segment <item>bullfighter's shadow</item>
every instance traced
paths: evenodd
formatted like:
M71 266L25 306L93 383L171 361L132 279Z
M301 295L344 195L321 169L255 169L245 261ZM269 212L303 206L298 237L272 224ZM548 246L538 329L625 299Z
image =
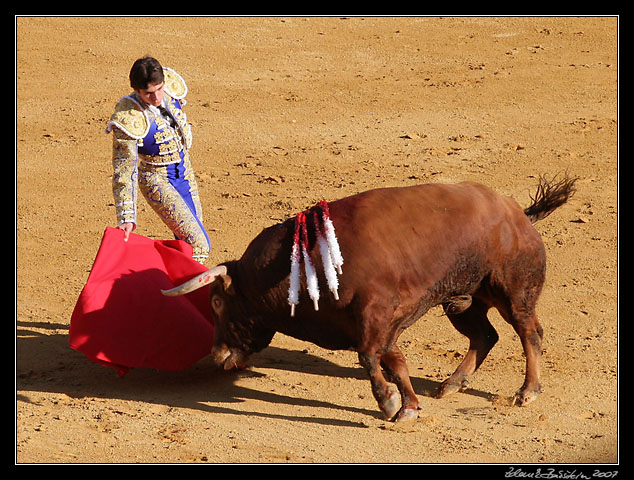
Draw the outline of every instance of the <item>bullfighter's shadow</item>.
M316 399L304 399L269 391L252 389L238 384L238 380L245 377L266 376L254 370L225 372L214 365L210 358L205 358L183 371L163 371L141 368L131 369L127 375L120 378L115 370L95 363L68 346L67 325L61 323L22 321L16 323L16 385L16 401L30 402L32 397L29 392L61 393L73 398L91 397L137 401L152 404L201 410L209 413L274 418L338 426L363 427L363 423L323 417L289 415L288 409L280 408L279 415L231 408L231 404L252 400L281 405L317 407L322 409L345 410L368 415L376 415L375 411ZM296 366L299 356L306 359L307 355L290 350L272 348L280 362ZM317 357L312 357L312 364L336 372L336 366ZM345 376L348 369L337 373Z
M281 405L313 406L325 409L356 410L348 407L314 399L302 399L273 392L256 390L240 384L237 380L246 376L264 375L254 370L246 370L238 372L226 372L215 366L209 357L203 358L184 370L174 371L134 368L121 378L116 369L97 364L69 346L68 324L48 319L32 318L28 320L16 320L16 392L18 401L31 401L28 392L62 393L75 398L92 397L139 401L154 404L202 410L213 413L270 417L274 415L231 408L231 403L242 403L249 399ZM103 307L105 311L116 314L117 310L108 305L124 304L127 297L125 291L132 285L148 285L152 288L156 287L157 277L165 274L152 269L123 275L113 283L112 290ZM360 423L342 421L332 418L300 417L285 413L289 410L280 408L280 413L273 416L291 420L358 427ZM298 365L294 352L277 349L283 363ZM318 360L324 368L329 367L329 361ZM355 409L365 414L375 413L362 409ZM284 361L284 356L292 357Z

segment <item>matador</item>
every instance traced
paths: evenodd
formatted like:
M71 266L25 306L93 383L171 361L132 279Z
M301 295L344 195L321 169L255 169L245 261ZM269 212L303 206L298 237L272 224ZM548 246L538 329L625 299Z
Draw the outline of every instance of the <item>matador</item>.
M134 92L120 99L106 127L106 133L113 133L112 163L113 167L113 179L112 184L118 227L129 226L126 236L137 226L137 189L141 192L149 204L174 234L176 239L184 240L192 246L194 259L204 264L210 250L210 241L203 224L202 209L197 186L189 155L192 142L191 127L183 110L188 89L182 77L172 69L160 66L158 62L149 56L137 61L130 74L131 82ZM154 61L154 78L144 85L134 84L133 71L140 60Z

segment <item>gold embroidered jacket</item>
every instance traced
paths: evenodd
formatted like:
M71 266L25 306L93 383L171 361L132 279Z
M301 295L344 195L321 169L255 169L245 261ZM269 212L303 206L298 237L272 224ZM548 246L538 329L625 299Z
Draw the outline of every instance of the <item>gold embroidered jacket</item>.
M136 206L138 167L140 162L150 167L181 162L191 147L192 139L191 127L182 108L186 103L187 86L181 76L169 68L164 67L165 91L163 106L174 123L167 120L157 107L145 107L135 93L120 99L106 127L106 133L113 132L113 151L112 155L113 173L113 192L118 223L131 222L136 223Z

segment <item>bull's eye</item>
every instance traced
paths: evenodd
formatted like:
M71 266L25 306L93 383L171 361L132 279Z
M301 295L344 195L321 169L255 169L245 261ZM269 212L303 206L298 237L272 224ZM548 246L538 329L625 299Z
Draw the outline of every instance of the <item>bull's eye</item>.
M220 296L214 295L211 300L211 304L213 309L216 313L218 313L222 310L223 304L223 300Z

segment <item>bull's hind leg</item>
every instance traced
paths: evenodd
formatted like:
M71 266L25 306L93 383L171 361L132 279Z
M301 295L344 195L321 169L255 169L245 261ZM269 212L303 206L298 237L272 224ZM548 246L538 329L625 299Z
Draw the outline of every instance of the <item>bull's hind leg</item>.
M479 367L499 338L497 333L487 318L487 312L489 307L475 297L470 307L463 312L458 314L446 313L455 328L470 340L469 349L462 362L451 376L441 384L436 394L437 399L467 388L469 383L469 378Z
M542 353L542 343L543 331L536 314L536 305L543 281L543 270L535 269L531 276L529 268L522 271L523 288L516 287L512 289L507 287L506 291L514 292L510 295L502 294L495 299L495 305L503 318L510 323L518 335L521 341L526 361L526 370L524 384L516 394L513 403L517 405L525 405L533 401L543 390L540 384L540 365Z
M504 318L511 323L520 338L523 348L526 360L526 371L524 384L521 388L515 395L513 403L520 406L526 405L535 400L539 394L543 391L540 381L540 367L542 352L542 344L543 332L533 307L529 312L513 313L508 319L504 313L502 313Z

